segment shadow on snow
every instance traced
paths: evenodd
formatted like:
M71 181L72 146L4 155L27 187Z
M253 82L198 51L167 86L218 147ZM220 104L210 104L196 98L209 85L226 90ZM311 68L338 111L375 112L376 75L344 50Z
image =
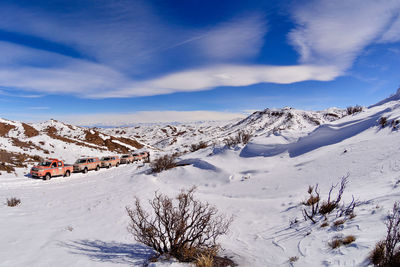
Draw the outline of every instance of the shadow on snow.
M306 136L298 139L296 142L288 144L265 145L252 143L248 144L240 153L240 157L253 157L260 156L269 157L278 155L287 151L290 157L296 157L314 150L324 146L335 144L354 136L376 125L379 118L385 113L392 110L388 108L364 119L360 119L332 125L328 124L322 125Z
M60 245L69 249L71 254L82 255L89 257L91 260L101 262L108 262L118 264L128 264L132 266L145 266L149 258L155 255L155 252L150 248L146 246L139 244L127 244L115 242L106 242L98 240L78 240L80 241L64 242L60 243Z

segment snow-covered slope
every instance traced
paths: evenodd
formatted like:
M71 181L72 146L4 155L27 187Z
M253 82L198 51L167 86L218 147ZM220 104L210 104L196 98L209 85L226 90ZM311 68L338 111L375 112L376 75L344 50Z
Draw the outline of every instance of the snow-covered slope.
M329 123L314 126L309 134L296 125L296 132L301 133L302 138L286 138L284 130L271 132L259 128L248 145L231 149L224 147L211 147L185 154L179 158L187 164L155 175L146 172L149 166L128 165L100 171L74 175L69 178L55 178L47 182L19 176L5 175L0 176L0 199L19 197L22 202L20 206L14 207L0 206L0 231L2 238L0 245L0 266L142 266L153 253L150 249L136 242L126 230L128 219L124 206L133 204L135 195L143 200L151 199L156 191L173 196L182 188L197 186L197 197L214 205L223 213L235 216L229 234L219 239L223 249L220 254L230 257L241 266L368 266L367 257L377 241L384 237L385 229L384 221L388 211L400 196L400 134L397 123L400 119L400 101L391 101ZM306 199L308 186L318 183L322 199L326 199L330 187L347 174L349 182L343 196L343 201L349 203L353 196L361 203L355 210L355 217L346 219L343 224L334 227L336 212L327 217L327 226L322 228L323 218L315 224L303 219L301 202ZM336 237L352 235L357 239L352 244L333 249L328 244ZM240 123L236 122L225 128L221 127L221 131L234 131L242 123L251 124L255 119ZM379 121L384 116L389 122L382 128ZM171 133L178 133L183 129L176 126L176 130L171 129ZM289 257L297 257L297 261L289 264ZM297 111L294 118L304 118Z
M207 122L187 124L167 125L139 125L135 127L111 128L103 129L100 131L115 136L119 136L129 138L136 138L141 141L166 152L187 152L192 144L196 144L202 141L215 146L221 145L224 139L235 135L240 131L244 131L250 133L254 136L260 136L278 133L288 139L296 139L300 136L304 135L322 124L336 120L346 115L345 110L341 109L333 108L323 111L311 111L297 110L289 107L281 109L267 109L255 112L243 120L227 122Z

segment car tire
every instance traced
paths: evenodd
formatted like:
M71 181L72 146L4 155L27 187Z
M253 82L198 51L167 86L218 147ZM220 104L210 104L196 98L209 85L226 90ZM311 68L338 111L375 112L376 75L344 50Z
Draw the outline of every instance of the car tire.
M70 171L66 171L64 177L69 177L70 175Z
M85 175L88 171L88 169L86 168L84 168L83 172Z
M119 163L116 163L116 167L120 166L119 165Z
M51 177L50 173L48 173L44 176L44 180L50 180L51 178Z
M100 170L100 167L98 166L97 165L95 170L98 171Z

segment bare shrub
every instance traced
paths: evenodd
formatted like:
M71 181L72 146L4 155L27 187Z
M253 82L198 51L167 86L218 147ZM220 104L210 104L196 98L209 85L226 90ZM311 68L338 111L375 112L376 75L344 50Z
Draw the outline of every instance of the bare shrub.
M388 216L385 222L387 229L386 239L377 243L375 249L371 252L370 257L371 262L376 266L400 266L400 250L399 246L400 242L400 202L395 202L392 211Z
M343 238L337 238L339 237L333 238L333 240L327 244L333 249L335 249L343 245L347 245L352 243L356 240L355 236L351 235L350 235Z
M233 147L239 144L247 144L250 140L252 136L252 134L248 132L243 131L239 131L236 136L231 136L225 139L224 140L224 144L229 147Z
M391 122L391 126L393 130L397 130L400 123L400 120L392 120Z
M372 252L370 253L369 258L372 264L373 264L376 266L386 266L384 265L385 259L385 242L383 241L379 241L376 245Z
M187 191L182 190L180 194L174 199L156 192L154 199L149 201L150 205L153 210L152 216L142 208L139 199L136 199L134 208L125 207L131 220L128 229L130 233L134 236L135 240L153 248L160 254L167 254L173 256L181 261L194 261L211 250L215 250L215 255L218 249L217 239L222 235L226 234L231 223L232 219L219 214L217 209L207 203L202 203L194 198L195 187Z
M351 235L349 235L342 239L342 244L347 245L352 243L356 240L355 236Z
M337 227L344 224L346 220L342 219L340 219L336 221L333 223L334 226Z
M351 203L347 205L344 203L340 204L348 181L349 174L342 177L340 184L332 185L329 191L327 200L322 201L322 205L321 202L320 193L318 189L318 184L314 187L309 185L308 192L309 196L304 202L300 203L307 207L303 208L302 212L305 220L311 220L314 224L323 216L326 220L326 216L334 210L337 209L336 218L343 216L354 218L354 208L360 204L360 202L356 201L353 196ZM337 189L337 195L333 198L332 193L336 187ZM321 214L322 216L316 216Z
M208 146L208 144L206 142L202 141L201 141L197 144L192 144L190 148L190 151L193 152L197 151L201 149L207 148Z
M305 220L309 219L314 223L316 223L316 220L314 218L317 213L318 213L319 207L320 196L319 195L318 184L316 184L315 189L313 186L309 186L308 191L307 191L309 195L308 199L302 203L304 205L309 207L308 210L305 207L302 212L305 219Z
M331 196L333 189L335 189L338 185L339 184L333 185L331 187L328 195L328 199L322 203L321 208L320 206L319 212L324 215L331 213L334 209L338 207L345 189L348 182L347 178L350 175L346 175L341 178L340 186L336 197L333 201L331 198Z
M341 240L339 238L335 238L330 242L328 243L331 248L334 249L335 249L341 246Z
M177 166L176 160L176 156L174 155L164 155L152 161L150 165L151 169L153 173L157 173L173 168Z
M381 127L384 128L386 126L387 122L387 117L382 117L378 120L380 121L378 122Z
M243 131L239 131L241 132L238 132L237 138L239 139L242 144L247 144L250 140L252 137L251 133Z
M295 262L300 258L297 256L293 256L289 258L289 262L293 263L294 262Z
M363 109L364 108L358 105L354 106L351 106L347 107L347 115L351 115L362 111Z
M21 200L17 198L13 197L9 199L7 199L7 206L12 207L14 207L20 204L21 202Z
M329 226L329 223L328 222L324 222L321 224L321 228L323 228Z

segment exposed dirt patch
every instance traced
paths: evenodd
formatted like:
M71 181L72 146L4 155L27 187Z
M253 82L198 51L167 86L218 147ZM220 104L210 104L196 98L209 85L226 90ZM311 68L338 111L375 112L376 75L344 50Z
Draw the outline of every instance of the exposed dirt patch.
M131 139L130 139L123 137L117 137L119 138L114 138L122 142L138 149L142 148L144 146L135 140Z
M186 131L180 131L182 132L178 132L174 134L172 135L174 136L180 136L186 133Z
M36 129L29 125L24 123L22 123L23 129L24 127L24 132L25 136L29 138L32 137L37 136L39 135L39 131L36 130Z
M100 148L95 146L93 146L77 141L61 136L57 134L57 130L55 127L51 126L50 126L46 128L45 131L47 134L49 136L54 139L55 139L68 143L76 144L77 145L91 148L95 149L104 150L104 148ZM94 142L89 142L92 143Z
M11 138L14 145L24 149L25 148L32 149L43 150L42 148L38 146L31 142L32 141L25 142L13 137L14 138Z
M321 124L318 120L318 119L312 117L305 114L304 113L303 118L313 123L318 126Z
M110 136L110 138L105 140L104 139L100 137L100 133L98 131L91 129L92 130L87 130L85 136L85 141L95 144L99 146L103 146L107 147L108 150L121 153L127 153L131 150L130 149L120 144L113 142L113 140L117 140L128 145L132 146L136 148L140 148L144 146L134 140L122 137L117 138Z
M15 126L13 125L8 124L4 123L1 123L0 121L0 137L6 137L4 136L8 135L9 131L15 128Z
M0 171L5 171L9 173L14 172L16 167L17 168L25 168L27 167L26 163L37 162L43 161L41 157L36 155L32 156L25 153L19 153L11 152L4 150L0 150Z

